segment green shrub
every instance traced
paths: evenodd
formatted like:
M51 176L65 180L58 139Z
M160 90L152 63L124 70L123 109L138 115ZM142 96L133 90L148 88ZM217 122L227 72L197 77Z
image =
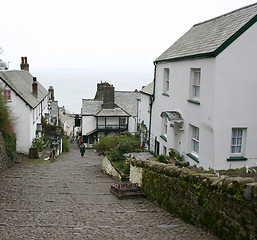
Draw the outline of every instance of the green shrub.
M157 158L158 161L164 163L168 163L169 161L168 160L168 156L162 155L158 155Z
M63 137L62 140L62 148L63 152L69 152L69 142L67 137Z
M7 108L6 100L3 94L3 90L1 88L0 91L0 130L3 134L7 134L10 133L15 137L13 122L13 120L11 118L8 107Z
M44 143L43 139L37 137L33 139L32 142L31 148L37 149L41 152L43 151L44 147Z
M126 135L121 135L109 137L110 136L102 137L101 137L99 141L94 147L99 153L103 155L107 155L115 148L120 144L120 145L117 150L123 153L138 150L140 146L140 142L138 138L135 136L128 136L128 134L124 134Z
M174 160L184 161L184 156L181 156L179 152L178 152L174 149L173 148L169 148L169 157Z
M13 160L16 152L16 139L14 135L10 133L4 133L3 136L3 138L5 142L6 153L8 158L12 160Z

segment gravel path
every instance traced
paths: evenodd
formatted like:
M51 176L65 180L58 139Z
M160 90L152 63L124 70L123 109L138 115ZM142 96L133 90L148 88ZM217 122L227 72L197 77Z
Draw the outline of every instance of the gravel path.
M86 150L86 157L81 159L77 145L71 145L70 152L62 154L54 161L25 160L9 169L0 175L0 239L10 240L23 239L30 240L37 239L61 239L65 240L74 239L142 239L162 239L213 240L217 238L205 232L201 229L185 223L154 204L143 197L139 197L120 200L110 193L110 184L116 181L101 172L101 157L92 150Z

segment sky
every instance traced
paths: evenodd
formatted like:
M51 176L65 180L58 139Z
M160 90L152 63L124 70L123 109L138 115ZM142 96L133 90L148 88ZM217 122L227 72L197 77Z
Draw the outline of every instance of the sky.
M237 9L255 3L251 0L157 0L72 0L9 0L1 4L1 15L0 46L4 51L4 55L0 57L9 63L9 69L20 69L21 56L27 56L31 70L79 68L130 69L141 69L153 71L153 61L172 44L195 24L218 16Z

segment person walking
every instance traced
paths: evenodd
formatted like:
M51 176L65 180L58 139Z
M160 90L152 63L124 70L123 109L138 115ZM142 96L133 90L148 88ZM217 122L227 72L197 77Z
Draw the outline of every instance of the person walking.
M83 157L85 152L85 146L83 142L80 146L80 149L81 157Z

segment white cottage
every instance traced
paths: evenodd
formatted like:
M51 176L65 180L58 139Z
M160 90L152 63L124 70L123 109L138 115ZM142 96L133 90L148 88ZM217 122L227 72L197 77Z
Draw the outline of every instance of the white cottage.
M150 149L149 142L149 132L151 125L151 117L150 119L151 114L153 95L153 89L154 83L152 80L152 82L145 86L140 90L140 97L138 100L138 122L140 125L141 140L142 144L142 148L149 149Z
M195 25L155 60L154 100L152 112L152 121L151 134L156 137L153 144L156 153L168 155L169 148L174 148L182 154L193 165L201 166L206 169L211 168L220 169L237 168L245 166L254 166L257 159L256 145L257 141L257 112L255 108L257 104L256 92L257 86L257 3L204 22Z
M139 92L119 91L114 91L114 87L107 83L98 83L97 86L97 90L96 95L94 99L82 99L82 134L83 142L87 144L88 147L91 147L93 143L97 140L99 136L112 135L126 131L133 133L137 132L137 100L139 97Z
M42 117L47 111L47 99L48 93L46 89L37 81L36 77L34 77L29 73L28 69L27 58L22 58L22 62L21 66L23 70L6 70L0 71L0 88L2 88L7 99L7 104L10 110L12 118L13 117L16 136L16 146L17 152L28 154L31 146L32 140L36 135L42 131L42 127L41 123ZM27 66L27 68L23 68L24 65Z

